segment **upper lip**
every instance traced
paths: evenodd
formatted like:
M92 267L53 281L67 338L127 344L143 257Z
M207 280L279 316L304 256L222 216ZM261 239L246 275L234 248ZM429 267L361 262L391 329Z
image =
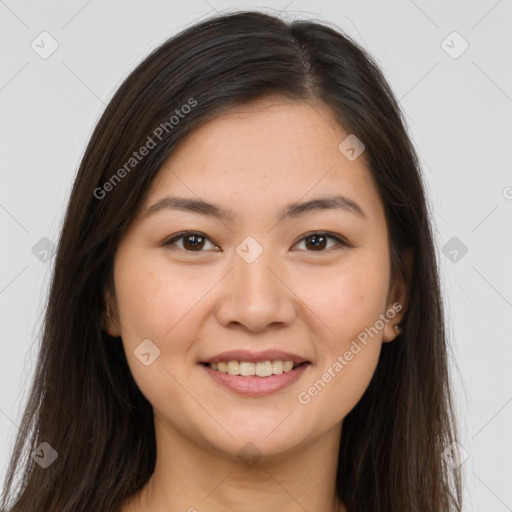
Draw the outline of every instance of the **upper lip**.
M246 350L235 350L233 351L224 352L211 357L201 362L205 363L234 361L255 362L262 362L270 360L292 361L297 364L310 361L298 355L279 350L268 350L257 352Z

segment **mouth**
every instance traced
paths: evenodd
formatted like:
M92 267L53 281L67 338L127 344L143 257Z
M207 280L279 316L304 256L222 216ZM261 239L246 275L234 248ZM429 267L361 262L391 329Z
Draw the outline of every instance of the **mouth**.
M290 372L301 366L309 364L307 361L301 362L295 362L291 360L269 360L257 362L230 360L231 361L209 362L201 363L216 372L237 376L248 377L252 377L256 376L262 378L266 378L275 375L279 375Z
M240 395L251 397L262 397L285 389L297 381L312 366L311 362L295 355L278 351L269 351L257 354L244 351L238 351L218 355L200 363L200 365L213 380L223 388Z

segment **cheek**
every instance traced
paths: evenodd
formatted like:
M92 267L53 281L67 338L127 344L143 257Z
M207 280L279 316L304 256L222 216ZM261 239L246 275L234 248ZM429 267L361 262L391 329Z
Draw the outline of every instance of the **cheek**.
M117 298L121 319L123 344L130 369L135 380L144 394L158 402L157 396L163 389L168 397L169 387L173 389L174 381L165 370L183 379L184 363L187 359L190 348L200 334L205 297L219 279L211 272L204 272L198 275L197 268L170 269L168 262L147 252L133 250L129 255L120 254L115 269ZM142 341L151 339L150 350L159 355L149 366L145 366L137 356Z
M195 337L193 307L204 293L187 285L187 281L195 285L193 279L185 279L182 274L178 277L146 254L133 251L129 257L120 256L115 266L117 300L121 318L122 341L130 371L141 392L155 406L172 406L181 407L179 398L182 392L173 375L178 376L191 340Z
M383 275L377 276L362 272L338 274L337 281L333 280L321 292L319 288L309 296L318 298L316 304L310 307L316 311L322 311L323 324L329 328L322 328L322 337L318 339L316 353L318 366L310 380L304 383L297 398L299 403L310 409L307 414L317 418L318 424L335 424L343 419L354 407L367 389L379 360L382 343L382 330L375 330L376 323L385 311L387 281Z
M297 400L326 423L334 423L340 421L353 409L368 387L378 362L382 343L382 330L375 327L385 309L389 282L388 265L386 258L379 258L376 251L376 257L358 258L338 269L320 283L312 280L308 284L308 295L313 302L308 304L316 312L321 312L323 323L329 328L323 329L324 335L318 344L318 368L311 382L307 382Z
M122 323L125 328L127 339L136 338L147 338L154 339L156 343L166 345L171 341L179 339L175 334L181 331L189 320L191 313L211 286L208 281L199 278L191 271L171 270L162 259L149 256L141 252L140 256L136 252L128 259L119 259L117 270L118 280L116 284L116 290Z
M385 312L389 281L388 268L386 262L377 258L367 259L353 257L353 260L336 268L330 269L321 276L317 273L311 274L309 278L305 271L301 276L301 298L322 321L327 328L326 331L333 347L352 339L365 329L373 326L378 319L380 314Z
M350 360L347 358L347 351L342 352L332 359L310 382L306 382L304 388L300 390L297 400L305 410L307 418L315 418L316 425L334 425L342 421L346 416L358 403L368 387L378 362L381 344L376 344L364 346L360 344L359 349L353 347L348 353L352 354Z

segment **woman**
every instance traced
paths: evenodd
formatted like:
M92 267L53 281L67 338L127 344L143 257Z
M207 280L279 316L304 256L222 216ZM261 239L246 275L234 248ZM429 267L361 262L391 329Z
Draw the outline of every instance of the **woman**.
M399 106L377 65L361 48L338 30L311 21L286 22L260 12L242 12L209 19L178 34L153 52L125 80L105 110L88 145L73 188L59 244L35 378L8 473L2 506L11 511L259 511L461 511L461 478L456 464L449 463L457 445L448 376L443 312L430 224L417 157L407 134ZM17 489L13 484L17 471L22 471Z

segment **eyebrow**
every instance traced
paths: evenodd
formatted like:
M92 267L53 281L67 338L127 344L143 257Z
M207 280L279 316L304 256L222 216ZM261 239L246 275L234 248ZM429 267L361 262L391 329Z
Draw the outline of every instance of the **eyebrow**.
M231 209L225 209L219 206L200 199L166 196L159 200L144 211L142 217L146 218L158 212L166 210L173 210L189 212L226 221L230 221L235 220L236 216ZM327 210L340 210L355 214L363 218L366 218L364 211L356 202L342 195L321 197L305 202L288 204L285 208L278 213L278 222L286 219L295 218L311 213Z

